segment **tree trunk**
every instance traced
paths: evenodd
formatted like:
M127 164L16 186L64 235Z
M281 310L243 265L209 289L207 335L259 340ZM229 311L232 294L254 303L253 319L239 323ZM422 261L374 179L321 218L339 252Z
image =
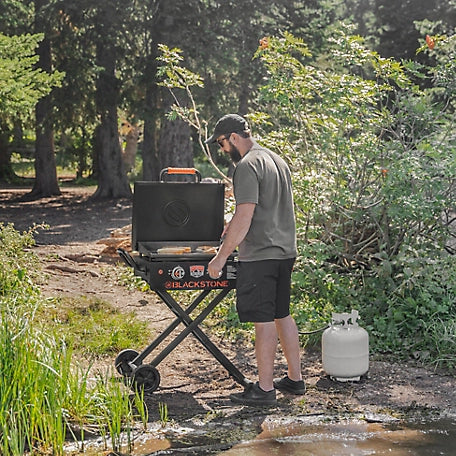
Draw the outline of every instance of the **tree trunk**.
M149 81L145 89L145 103L144 132L142 148L143 171L143 179L147 181L154 181L158 180L160 171L160 164L158 152L158 132L159 128L158 123L160 108L159 109L160 92L160 88L157 84L157 69L158 45L161 41L161 30L158 24L154 23L151 29L151 37L150 50L145 69L145 80Z
M191 141L191 129L189 125L181 119L171 120L165 118L162 122L160 132L160 136L158 146L160 167L161 169L169 167L193 167L194 165L192 144Z
M35 181L34 186L31 192L31 196L38 198L61 194L58 183L57 177L54 148L54 143L53 130L49 120L50 113L52 109L50 98L46 97L39 101L35 109L36 121L35 161Z
M142 148L143 170L143 179L147 181L154 181L158 180L160 171L160 165L158 153L157 124L157 100L158 86L152 82L146 89L145 104L145 109L146 113L144 121L144 132Z
M98 186L93 198L119 198L131 196L131 190L123 163L121 149L119 141L117 108L119 88L115 74L116 54L114 46L99 42L97 46L97 65L102 68L97 83L97 92L96 96L98 113L100 113L101 123L97 128L95 137L98 171Z
M0 120L0 182L9 182L13 181L16 177L11 164L11 152L9 148L9 143L10 133L7 126L2 124Z
M35 182L30 195L35 198L46 197L61 194L58 183L55 159L54 142L52 120L52 105L50 96L46 96L37 103L35 110L35 129L36 133L35 152ZM49 73L52 69L51 54L51 47L49 39L45 37L38 47L39 62L38 65L42 70ZM45 31L44 19L42 17L42 12L43 2L40 0L35 0L36 31L41 32Z

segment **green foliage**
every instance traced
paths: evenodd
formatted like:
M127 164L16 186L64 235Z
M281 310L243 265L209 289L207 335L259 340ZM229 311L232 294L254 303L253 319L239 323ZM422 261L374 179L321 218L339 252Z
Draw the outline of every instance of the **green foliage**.
M2 399L0 406L0 447L2 454L24 454L27 449L47 446L54 448L57 454L62 454L63 444L66 438L64 412L64 405L66 393L66 383L69 373L68 365L70 356L65 347L55 343L55 341L35 329L32 324L35 307L34 302L21 302L1 299L1 303L0 352L0 395Z
M168 408L166 404L167 403L159 402L158 405L159 411L160 421L163 427L168 423L169 419L168 412Z
M379 265L376 276L366 277L365 294L362 299L366 299L364 317L368 323L371 335L378 349L408 354L424 363L456 368L455 350L456 346L456 336L454 332L454 319L456 312L455 298L456 294L456 262L454 257L438 251L417 247L404 246L403 250L389 263Z
M36 296L37 290L32 280L37 274L37 270L38 260L36 256L30 249L34 244L33 232L40 227L37 226L22 234L16 231L13 224L4 225L0 222L0 297L14 299L29 296Z
M132 429L138 419L145 423L147 411L142 405L142 397L138 391L131 403L128 388L113 377L112 373L98 374L95 384L90 380L90 366L85 370L74 365L73 346L78 350L78 356L103 353L122 348L147 336L144 325L136 323L130 315L118 315L99 301L75 302L49 301L43 306L43 299L34 281L38 276L39 263L37 257L29 250L33 243L33 230L20 234L12 225L0 225L0 414L0 454L20 456L29 453L64 455L64 444L70 435L83 440L85 427L97 430L105 437L107 446L109 440L113 451L131 450ZM80 437L73 433L78 428Z
M96 381L96 385L95 389L92 393L91 403L92 419L94 423L98 425L107 448L108 446L108 437L110 438L112 451L119 452L125 448L128 454L131 454L133 441L132 432L134 423L132 409L132 405L123 385L118 380L108 373L108 375L98 375Z
M362 38L350 35L343 27L334 32L328 43L330 59L325 55L311 56L308 47L300 40L285 33L281 38L272 37L256 53L265 65L268 80L261 90L259 104L263 109L249 116L262 130L262 141L271 148L281 151L293 170L300 256L294 276L294 309L299 323L328 318L330 311L357 307L372 333L374 349L390 351L403 356L413 355L424 361L454 366L453 344L447 353L432 337L437 324L450 334L456 310L447 303L456 282L456 276L447 274L456 266L450 243L452 233L451 220L456 172L452 92L456 78L453 71L454 47L451 40L439 42L439 64L430 70L435 84L431 89L421 89L411 81L421 72L425 78L426 71L409 62L404 67L392 59L385 59L364 47ZM420 286L405 294L397 292L409 284L406 264L416 264L421 255L435 266L429 268L419 263ZM438 285L443 278L435 275L436 263L440 272L447 271L444 284Z
M65 397L68 372L69 353L64 345L57 343L54 339L39 331L34 325L35 317L40 301L39 288L34 285L32 279L37 276L36 272L38 261L36 256L30 252L30 247L34 244L32 230L21 234L11 225L0 225L0 359L0 453L5 454L24 454L26 450L46 444L53 447L60 455L66 437L64 428L63 403Z
M38 60L35 50L39 43L43 38L44 34L13 36L0 35L0 118L8 119L26 118L30 115L38 100L49 93L53 87L61 84L63 74L58 72L48 74L34 67Z
M203 81L200 76L181 66L180 64L183 60L182 51L176 48L172 49L165 45L161 44L160 43L159 48L161 55L158 59L164 64L159 68L157 73L158 77L163 78L163 82L161 84L169 89L178 88L186 90L191 86L203 87Z
M455 38L434 36L436 65L429 68L415 62L398 62L368 49L361 37L352 35L350 27L340 24L328 29L328 40L318 49L312 50L303 40L286 32L280 37L264 37L255 55L264 64L265 76L257 102L258 111L248 114L265 145L280 152L289 163L293 175L299 254L293 277L293 311L300 329L307 332L326 325L333 311L347 311L354 307L359 309L364 323L372 333L372 348L405 357L413 356L425 362L454 367L454 340L451 336L456 309L449 302L456 279L449 271L454 270L453 207L456 172L454 126L454 92L456 81L454 66ZM224 306L220 319L228 327L239 326L232 316L233 306ZM408 272L412 263L418 268L414 273L420 280L420 286L408 291L410 283ZM445 345L436 339L438 329L447 335ZM444 278L435 274L436 266L446 273ZM317 343L316 337L310 337L308 343ZM419 51L432 52L423 46Z
M192 88L204 86L202 78L195 73L185 68L180 64L183 60L181 49L175 48L171 49L167 46L162 44L158 46L161 53L158 59L161 63L156 74L160 80L159 84L167 88L175 100L168 117L172 119L179 117L196 130L198 137L198 143L200 148L203 152L205 157L220 177L227 181L229 180L225 174L219 169L212 156L209 146L203 142L209 136L207 132L207 123L200 120L199 109L197 105L192 92Z

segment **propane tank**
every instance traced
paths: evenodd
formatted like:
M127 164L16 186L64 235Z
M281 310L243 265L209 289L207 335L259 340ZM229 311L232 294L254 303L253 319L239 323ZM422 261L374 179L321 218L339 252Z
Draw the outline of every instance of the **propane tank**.
M359 315L358 311L352 309L352 313L333 313L331 325L322 333L322 355L323 369L332 379L343 382L350 381L359 381L361 376L368 372L369 366L369 337L367 331L359 326L356 321Z

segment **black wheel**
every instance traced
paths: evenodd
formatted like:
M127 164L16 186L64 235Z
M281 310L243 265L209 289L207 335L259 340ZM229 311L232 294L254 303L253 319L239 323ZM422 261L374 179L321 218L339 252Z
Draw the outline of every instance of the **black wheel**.
M155 391L158 387L160 383L160 375L157 369L153 366L149 364L144 364L135 369L133 375L133 380L136 387L141 389L147 393L151 393Z
M115 360L115 366L117 370L121 375L125 376L129 376L133 373L133 369L130 364L139 354L137 351L130 349L126 349L121 351L118 355Z

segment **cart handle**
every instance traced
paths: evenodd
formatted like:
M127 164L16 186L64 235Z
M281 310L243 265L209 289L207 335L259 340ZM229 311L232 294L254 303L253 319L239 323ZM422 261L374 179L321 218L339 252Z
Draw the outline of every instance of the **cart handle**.
M126 264L128 266L133 267L131 268L136 269L140 270L140 269L138 265L134 259L127 251L122 248L117 248L117 252L122 259Z
M201 175L199 171L195 168L187 168L173 167L169 167L161 170L160 175L160 180L163 180L163 176L166 174L169 175L173 174L174 175L194 175L198 183L199 182L201 181Z

